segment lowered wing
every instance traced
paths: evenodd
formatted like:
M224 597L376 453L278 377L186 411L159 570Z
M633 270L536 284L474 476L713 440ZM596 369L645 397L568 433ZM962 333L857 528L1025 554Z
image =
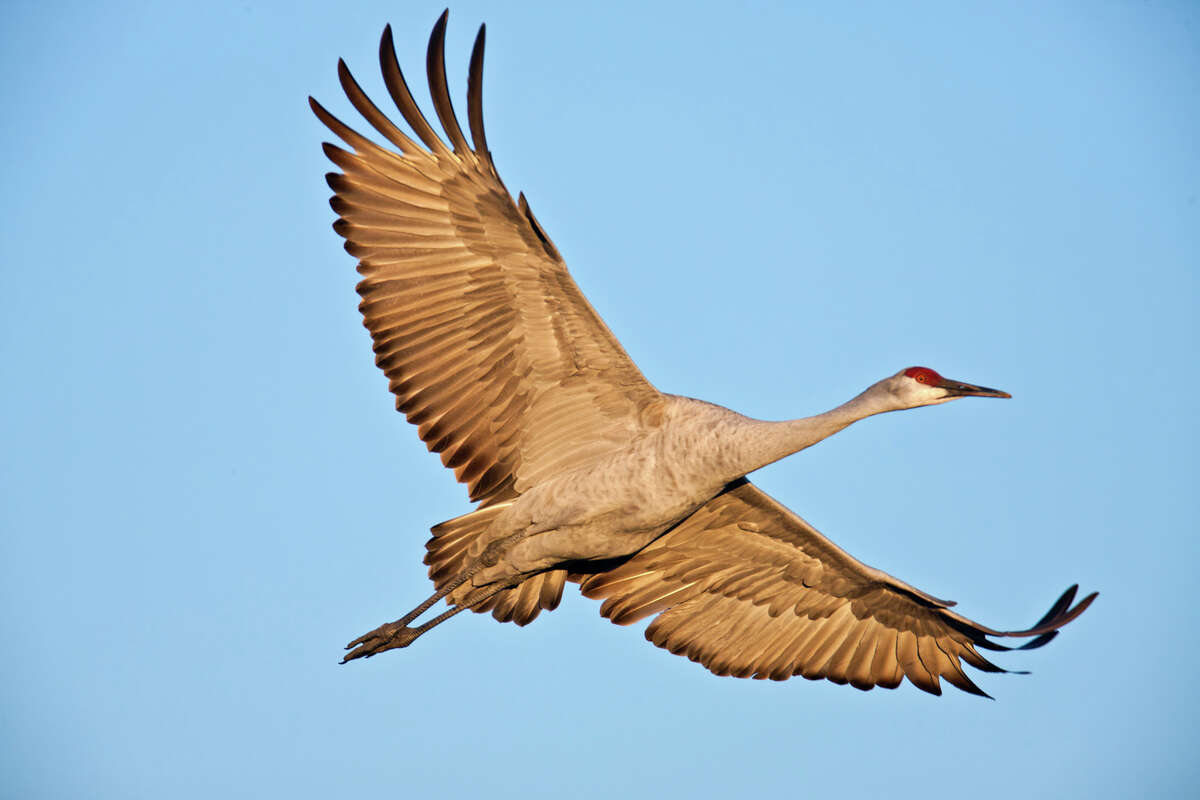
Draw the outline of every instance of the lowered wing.
M1071 607L1078 587L1071 587L1036 625L1024 631L1003 632L983 626L949 610L949 605L851 557L804 521L743 478L623 564L607 572L586 577L580 588L585 596L604 600L600 614L622 625L656 614L645 635L656 645L700 663L716 674L783 680L796 675L869 689L877 685L895 689L905 677L925 691L940 695L940 678L972 694L986 694L963 672L962 661L986 672L1005 671L981 656L977 649L1009 650L988 637L1030 637L1021 650L1041 646L1088 607L1097 594L1093 593Z

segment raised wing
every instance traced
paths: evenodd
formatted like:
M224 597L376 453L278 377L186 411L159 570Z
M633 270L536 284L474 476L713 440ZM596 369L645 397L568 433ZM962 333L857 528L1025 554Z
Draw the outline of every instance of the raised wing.
M581 592L591 598L604 599L600 614L621 625L657 614L644 635L656 645L700 663L716 674L783 680L795 675L852 685L865 691L877 686L896 688L904 677L923 690L940 695L940 678L970 693L987 696L963 672L961 661L988 672L1005 672L981 656L976 648L1010 651L987 637L1032 637L1020 650L1041 646L1088 607L1097 594L1093 593L1071 608L1078 587L1072 586L1036 625L1025 631L1002 632L983 626L949 610L950 605L858 561L829 541L802 519L742 478L621 566L583 579Z
M662 402L576 286L558 252L535 219L523 196L515 203L496 172L484 135L481 93L485 30L481 26L471 57L468 86L468 121L474 147L468 144L457 121L446 86L444 50L446 13L435 24L426 57L432 101L450 144L443 143L413 100L397 63L389 25L380 44L380 61L388 92L424 147L400 130L365 95L341 60L338 77L353 106L398 152L379 146L351 129L310 98L314 112L353 152L326 143L325 152L344 172L328 174L333 208L341 217L334 225L350 253L359 258L361 310L373 340L377 364L384 370L401 412L418 428L419 436L469 488L470 498L488 504L511 498L540 480L621 448Z

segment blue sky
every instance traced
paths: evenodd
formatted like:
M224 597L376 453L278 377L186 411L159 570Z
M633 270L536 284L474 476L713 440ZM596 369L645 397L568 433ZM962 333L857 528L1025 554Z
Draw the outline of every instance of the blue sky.
M402 652L338 667L344 642L404 612L428 593L421 557L429 526L469 510L465 494L394 410L356 312L354 265L332 230L321 141L331 138L306 108L309 93L350 120L334 71L340 55L382 105L375 50L388 21L411 84L421 86L425 39L442 6L425 3L13 4L0 34L6 190L0 200L0 605L0 795L33 798L324 797L335 794L623 797L968 793L983 799L1022 790L1070 797L1193 796L1197 789L1197 499L1197 302L1200 267L1200 10L1188 2L828 4L599 4L469 2L452 7L447 53L453 95L462 99L470 44L480 21L489 25L485 104L490 146L509 188L523 189L589 297L655 385L769 419L816 414L910 363L1012 392L1012 401L966 401L868 420L754 478L852 553L1000 628L1031 624L1072 581L1102 597L1047 648L999 660L1032 676L975 675L994 702L955 693L936 699L911 688L868 692L797 679L781 684L719 679L609 623L570 587L561 608L523 629L464 614Z

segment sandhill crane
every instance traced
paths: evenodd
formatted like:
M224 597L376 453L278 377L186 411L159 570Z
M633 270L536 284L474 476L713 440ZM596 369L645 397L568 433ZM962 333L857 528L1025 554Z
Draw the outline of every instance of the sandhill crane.
M856 560L746 479L747 474L814 444L867 416L970 397L1010 397L1006 392L946 379L924 366L901 369L829 412L784 422L757 421L713 404L660 392L645 379L572 280L562 258L521 194L515 203L497 173L484 133L481 93L485 27L481 25L471 54L467 95L468 143L452 107L444 71L445 12L431 31L426 63L432 102L449 144L441 139L415 103L398 65L390 25L381 35L380 62L387 90L419 142L400 130L364 93L340 59L339 80L352 105L396 151L361 136L310 98L312 110L352 151L325 143L325 153L343 171L327 175L345 249L359 259L361 311L398 407L479 504L474 511L433 527L425 558L436 592L407 615L352 641L343 662L406 646L432 627L466 608L523 626L559 603L566 580L577 582L586 597L603 599L600 614L621 625L654 616L645 638L720 675L781 680L796 675L867 688L898 686L905 677L925 691L940 695L940 678L974 694L984 694L964 672L962 662L986 671L1002 671L976 649L1009 650L993 637L1030 638L1020 650L1041 646L1088 607L1095 593L1073 606L1077 586L1070 587L1037 624L1023 631L996 631L949 610L951 605ZM451 608L421 625L412 624L441 598Z

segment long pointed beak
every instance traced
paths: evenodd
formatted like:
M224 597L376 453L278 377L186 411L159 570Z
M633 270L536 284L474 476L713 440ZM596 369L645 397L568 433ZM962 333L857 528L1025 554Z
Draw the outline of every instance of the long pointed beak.
M981 397L1012 398L1009 393L999 390L946 379L938 385L948 391L950 397L959 397L970 396Z

